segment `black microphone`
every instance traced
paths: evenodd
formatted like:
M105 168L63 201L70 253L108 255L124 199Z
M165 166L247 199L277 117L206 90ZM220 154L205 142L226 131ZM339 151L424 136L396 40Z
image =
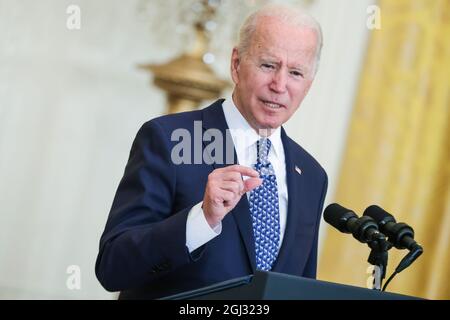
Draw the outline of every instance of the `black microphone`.
M378 224L382 232L388 236L388 241L394 245L397 249L408 249L409 253L402 259L391 276L383 287L383 292L394 276L410 266L423 252L423 248L414 240L414 230L408 225L404 223L397 223L394 217L382 208L376 205L369 206L364 212L362 216L367 216L373 218Z
M351 233L354 237L354 238L363 243L367 243L373 241L379 241L385 238L385 236L379 232L377 223L369 216L358 217L354 212L336 203L328 205L324 212L324 220L343 233Z
M414 230L408 225L404 223L397 223L394 217L390 214L380 207L376 205L369 206L364 212L363 216L371 217L374 221L375 220L379 227L381 232L388 236L388 240L398 249L407 249L410 251L423 248L414 240Z

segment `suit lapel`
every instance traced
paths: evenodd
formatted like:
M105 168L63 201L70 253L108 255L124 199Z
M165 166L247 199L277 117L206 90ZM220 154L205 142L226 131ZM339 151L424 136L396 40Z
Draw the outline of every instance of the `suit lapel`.
M212 165L214 169L222 168L231 164L227 162L227 149L233 152L232 159L232 164L238 164L237 157L232 138L229 131L223 111L222 104L224 100L222 99L217 101L212 105L203 110L203 128L205 132L210 129L220 130L224 139L222 146L223 163L213 163ZM244 195L230 214L232 215L236 222L248 256L253 272L256 270L255 251L252 224L247 196ZM210 143L203 141L204 149Z

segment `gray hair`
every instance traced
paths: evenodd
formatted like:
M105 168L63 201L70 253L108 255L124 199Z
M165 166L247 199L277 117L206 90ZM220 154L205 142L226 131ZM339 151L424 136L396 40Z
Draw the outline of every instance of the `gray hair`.
M267 5L249 15L245 20L239 31L239 38L237 47L239 56L243 56L247 53L251 43L252 38L257 26L259 19L266 17L275 17L281 21L294 26L310 28L316 32L318 38L313 74L317 73L323 42L322 31L320 25L312 16L297 8L285 5L275 5Z

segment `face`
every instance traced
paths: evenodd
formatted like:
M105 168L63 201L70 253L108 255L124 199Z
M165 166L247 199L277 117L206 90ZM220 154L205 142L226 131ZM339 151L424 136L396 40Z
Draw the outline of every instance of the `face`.
M252 38L250 47L245 54L240 57L236 47L233 51L231 65L231 72L235 88L233 94L233 100L240 112L253 128L258 131L262 129L276 129L288 120L298 108L308 91L314 78L314 67L317 39L316 33L311 28L290 26L273 18L266 17L260 20Z

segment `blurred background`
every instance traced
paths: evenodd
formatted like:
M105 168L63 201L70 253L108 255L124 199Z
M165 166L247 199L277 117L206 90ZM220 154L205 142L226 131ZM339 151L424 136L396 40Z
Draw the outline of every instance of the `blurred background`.
M122 175L135 134L144 122L162 114L200 108L232 91L229 61L240 23L248 13L269 2L262 0L51 0L0 0L0 227L0 299L115 299L118 294L106 292L95 279L94 268L99 242L116 189ZM450 299L450 89L450 0L288 0L270 2L287 3L302 7L322 23L324 46L319 70L312 88L299 110L285 126L289 135L311 153L325 168L330 179L326 204L338 202L360 214L371 204L378 204L415 229L415 238L425 249L424 254L408 269L399 274L388 287L389 291L433 299ZM318 279L366 287L369 247L330 228L322 222ZM406 252L393 249L390 253L388 277Z

